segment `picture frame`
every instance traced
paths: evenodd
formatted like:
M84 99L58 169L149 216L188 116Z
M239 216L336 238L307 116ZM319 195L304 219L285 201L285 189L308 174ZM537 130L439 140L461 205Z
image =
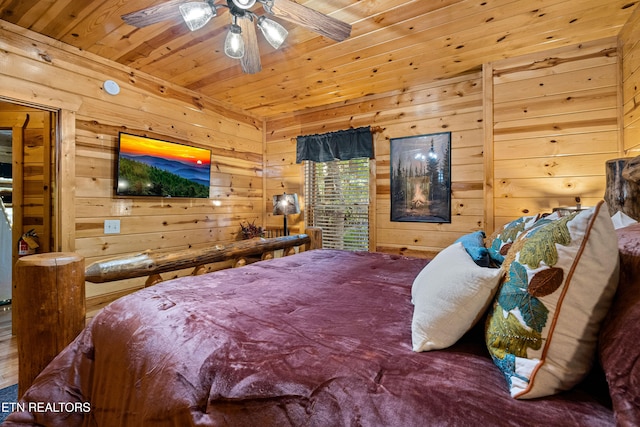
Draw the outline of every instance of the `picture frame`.
M390 139L391 222L414 222L451 223L451 131L431 134L394 138Z

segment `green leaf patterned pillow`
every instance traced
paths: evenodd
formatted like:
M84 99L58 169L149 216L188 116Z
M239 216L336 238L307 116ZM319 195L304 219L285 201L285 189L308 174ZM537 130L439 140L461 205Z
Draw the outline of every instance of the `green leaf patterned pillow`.
M618 281L618 241L607 207L602 201L597 207L565 216L554 215L539 219L513 241L501 267L505 275L487 319L485 339L492 358L505 377L512 396L516 398L537 398L570 389L583 379L590 370L594 359L598 331L611 303Z
M492 233L492 235L488 237L485 243L491 260L495 265L500 266L504 260L504 257L510 247L520 234L529 229L533 226L538 218L538 214L531 216L524 216L510 222Z

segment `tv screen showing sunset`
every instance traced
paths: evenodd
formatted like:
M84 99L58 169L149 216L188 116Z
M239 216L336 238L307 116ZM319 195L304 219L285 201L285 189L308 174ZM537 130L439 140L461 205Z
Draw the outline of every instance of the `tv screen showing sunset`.
M211 150L124 133L120 133L119 137L117 189L115 194L125 196L146 196L208 198L209 194Z

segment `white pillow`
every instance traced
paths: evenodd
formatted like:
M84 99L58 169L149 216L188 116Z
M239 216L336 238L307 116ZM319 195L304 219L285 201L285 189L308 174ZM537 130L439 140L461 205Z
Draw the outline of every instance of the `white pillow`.
M621 211L617 211L611 218L615 229L623 228L630 225L637 223L638 222Z
M412 288L412 300L414 307L412 326L412 348L417 352L445 348L451 346L467 332L479 319L488 307L498 287L501 275L501 269L478 266L468 254L461 243L456 243L441 251L415 278Z

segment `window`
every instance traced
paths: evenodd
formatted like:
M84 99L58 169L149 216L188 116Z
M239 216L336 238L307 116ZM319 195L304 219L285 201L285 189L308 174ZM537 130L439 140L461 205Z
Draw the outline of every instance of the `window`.
M348 160L336 160L328 162L305 161L305 220L307 225L322 228L323 240L323 247L335 249L358 250L369 250L369 159L364 157Z

